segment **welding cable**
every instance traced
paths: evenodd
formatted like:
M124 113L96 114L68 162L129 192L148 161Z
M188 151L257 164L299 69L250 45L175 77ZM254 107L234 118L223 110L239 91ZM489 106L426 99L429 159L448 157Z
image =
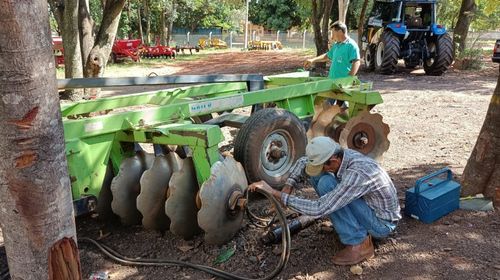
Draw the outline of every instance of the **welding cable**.
M159 259L141 259L125 257L106 245L102 244L97 241L90 238L83 237L78 239L79 241L93 244L107 256L112 259L124 265L153 266L180 266L194 269L205 272L212 275L223 279L240 280L265 280L272 279L281 272L288 261L290 254L291 238L284 210L281 208L279 203L272 195L261 190L257 190L267 197L275 207L281 226L284 230L284 238L282 238L282 252L277 266L270 274L262 278L255 279L243 277L208 266L173 260Z
M262 228L266 228L270 226L276 218L277 213L276 215L275 213L272 218L262 218L256 215L251 211L249 207L246 207L245 210L250 222L257 227ZM249 201L249 193L247 190L246 195L246 200Z

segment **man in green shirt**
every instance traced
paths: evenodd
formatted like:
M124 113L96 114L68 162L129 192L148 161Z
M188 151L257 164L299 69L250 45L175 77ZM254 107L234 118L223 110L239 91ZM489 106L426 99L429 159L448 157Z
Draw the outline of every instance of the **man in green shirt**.
M327 53L321 55L311 59L306 60L304 64L305 68L309 68L313 63L331 61L329 72L329 78L333 79L356 75L360 66L360 59L359 48L356 42L348 36L346 24L337 21L331 24L330 29L332 32L332 39L334 42Z

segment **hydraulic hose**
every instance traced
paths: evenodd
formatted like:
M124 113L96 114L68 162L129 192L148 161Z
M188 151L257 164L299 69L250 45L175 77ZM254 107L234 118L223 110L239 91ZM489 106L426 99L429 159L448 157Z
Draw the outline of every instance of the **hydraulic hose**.
M283 229L282 247L282 251L277 267L269 274L262 278L249 278L240 276L214 268L209 266L173 260L161 259L144 259L130 258L122 255L106 245L90 238L79 238L79 241L89 243L95 246L107 256L112 259L124 265L153 266L179 266L186 267L202 271L223 279L242 280L264 280L271 279L280 273L289 259L290 253L291 238L285 213L280 204L272 195L263 191L257 190L268 198L275 207L277 216Z

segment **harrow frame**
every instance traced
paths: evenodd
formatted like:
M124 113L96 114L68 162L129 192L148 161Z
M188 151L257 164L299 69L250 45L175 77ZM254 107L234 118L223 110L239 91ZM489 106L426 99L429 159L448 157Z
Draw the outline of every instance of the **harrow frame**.
M363 111L368 111L375 105L382 103L381 93L371 90L371 84L362 82L354 76L335 80L308 76L306 72L289 75L266 76L258 75L197 75L142 78L109 78L58 80L59 88L78 88L107 87L128 85L197 84L190 86L136 94L63 104L61 105L66 147L66 154L71 182L76 215L80 215L95 210L96 202L106 174L108 164L112 164L113 172L117 174L121 161L134 154L134 143L142 143L189 146L192 153L197 179L199 186L209 178L211 166L220 159L218 144L224 140L220 126L230 126L239 127L249 117L236 114L225 114L202 124L195 124L193 119L208 114L261 104L272 103L277 107L290 111L300 119L306 119L314 116L314 106L316 98L331 98L350 102L349 117L354 116ZM116 110L113 114L90 116L111 110Z

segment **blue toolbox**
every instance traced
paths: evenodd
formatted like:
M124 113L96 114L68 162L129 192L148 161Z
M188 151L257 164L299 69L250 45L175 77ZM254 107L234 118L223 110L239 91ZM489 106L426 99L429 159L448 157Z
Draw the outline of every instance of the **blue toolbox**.
M451 212L459 208L460 184L452 180L452 173L449 168L445 168L416 180L416 185L406 191L405 214L412 217L420 220L425 223L431 223Z

